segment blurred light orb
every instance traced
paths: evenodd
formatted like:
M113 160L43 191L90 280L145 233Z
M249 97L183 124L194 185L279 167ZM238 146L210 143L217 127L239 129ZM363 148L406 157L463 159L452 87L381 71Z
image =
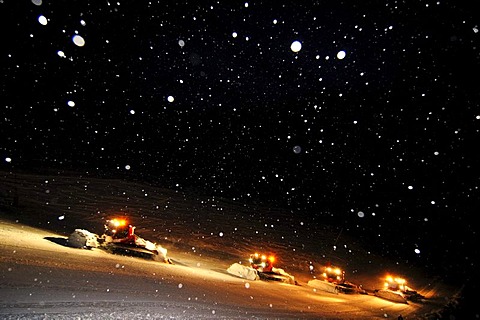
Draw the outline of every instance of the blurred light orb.
M342 50L343 51L339 51L337 54L337 58L340 60L344 59L346 55L346 52Z
M31 2L35 5L40 6L42 4L42 0L31 0Z
M180 47L184 47L185 45L185 44L184 40L180 40L179 39L178 44Z
M6 157L5 160L7 163L11 163L12 161L13 160L9 157Z
M174 97L172 96L168 96L167 99L168 102L173 102L174 101Z
M125 168L126 170L130 170L131 168L131 166L130 165L126 165Z
M65 53L63 51L59 50L58 52L57 50L57 54L59 57L66 58Z
M80 47L83 47L85 45L85 41L84 38L79 35L76 35L72 37L72 42L73 40L74 44Z
M47 25L48 22L46 17L42 15L41 14L38 18L39 23L43 25Z
M293 151L296 155L297 154L301 153L302 149L300 146L297 145L293 147Z
M237 32L233 32L232 35L233 38L237 38L238 35Z
M73 107L75 106L75 102L73 101L68 101L67 104L68 106Z
M420 254L420 250L418 248L414 250L416 254Z
M300 41L294 41L293 43L292 41L291 47L290 47L293 52L299 52L301 50L302 46L302 45Z
M357 217L363 218L365 215L363 211L359 211L357 215L359 216Z

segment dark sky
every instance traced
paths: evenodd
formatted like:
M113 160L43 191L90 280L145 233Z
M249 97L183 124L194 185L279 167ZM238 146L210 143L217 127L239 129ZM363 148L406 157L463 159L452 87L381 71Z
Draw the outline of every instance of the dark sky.
M454 257L459 265L473 266L479 249L471 249L478 239L475 217L479 209L478 144L480 121L479 14L455 1L411 1L411 5L396 1L315 1L308 5L288 2L190 1L178 5L171 1L44 1L0 0L0 13L2 24L1 69L0 168L6 170L76 170L98 175L142 179L172 188L287 208L296 214L338 225L366 239L374 239L385 252L405 250L407 256L426 265ZM294 40L302 43L299 52L291 49Z

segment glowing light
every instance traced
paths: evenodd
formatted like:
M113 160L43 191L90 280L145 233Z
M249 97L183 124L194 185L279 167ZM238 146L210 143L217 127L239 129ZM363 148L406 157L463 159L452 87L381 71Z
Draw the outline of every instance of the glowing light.
M172 102L174 101L174 97L172 96L168 96L167 99L167 101L171 103Z
M72 37L72 42L73 40L74 44L80 47L83 47L85 45L85 41L84 38L79 35L76 35Z
M343 51L339 51L337 54L337 58L340 60L344 59L346 55L346 52L342 50Z
M43 25L47 25L48 22L46 17L42 15L41 14L38 18L39 23Z
M110 221L112 225L113 224L116 227L125 226L127 223L128 222L124 219L114 219Z
M292 41L291 47L290 47L293 52L299 52L301 50L302 46L302 45L300 41L294 41L293 43Z

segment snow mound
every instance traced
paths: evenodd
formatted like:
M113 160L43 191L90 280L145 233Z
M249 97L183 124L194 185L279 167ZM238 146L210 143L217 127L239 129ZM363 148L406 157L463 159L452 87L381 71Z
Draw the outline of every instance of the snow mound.
M235 276L249 280L258 280L259 276L257 270L254 269L250 267L244 266L238 263L233 263L227 270L227 272Z
M394 292L389 290L376 290L375 292L375 296L388 300L395 302L402 303L408 303L406 297L405 299L404 295L398 292Z
M315 279L314 280L310 280L307 284L312 287L316 289L318 289L322 291L338 294L339 292L336 285L325 281Z
M95 234L87 230L81 229L75 229L75 231L71 234L70 235L67 240L68 245L75 248L97 248L99 245L98 240L98 236Z

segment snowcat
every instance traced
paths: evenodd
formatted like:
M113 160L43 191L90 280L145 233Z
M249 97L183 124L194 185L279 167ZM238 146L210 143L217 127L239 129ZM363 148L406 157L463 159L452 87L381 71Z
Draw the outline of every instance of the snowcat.
M374 291L375 296L388 300L395 302L404 303L408 303L408 301L419 301L424 298L421 294L411 288L407 286L406 281L404 278L387 275L385 278L383 289L379 289Z
M361 286L357 285L345 280L345 271L338 267L334 266L330 264L324 265L323 272L321 275L321 279L314 279L309 281L308 285L320 290L329 292L334 293L357 293L366 294L366 292Z
M162 261L170 264L173 262L167 256L167 250L161 246L150 241L146 240L135 234L135 226L128 224L127 219L115 218L106 221L104 228L104 232L101 236L82 229L76 229L69 237L67 241L70 246L81 248L99 248L115 254L127 255L150 259L157 261Z
M239 263L235 263L230 266L227 270L227 272L233 275L250 280L263 280L278 281L290 284L297 284L297 283L293 276L284 271L283 269L274 267L275 257L274 255L270 255L257 253L250 254L248 261L250 266L246 266Z

